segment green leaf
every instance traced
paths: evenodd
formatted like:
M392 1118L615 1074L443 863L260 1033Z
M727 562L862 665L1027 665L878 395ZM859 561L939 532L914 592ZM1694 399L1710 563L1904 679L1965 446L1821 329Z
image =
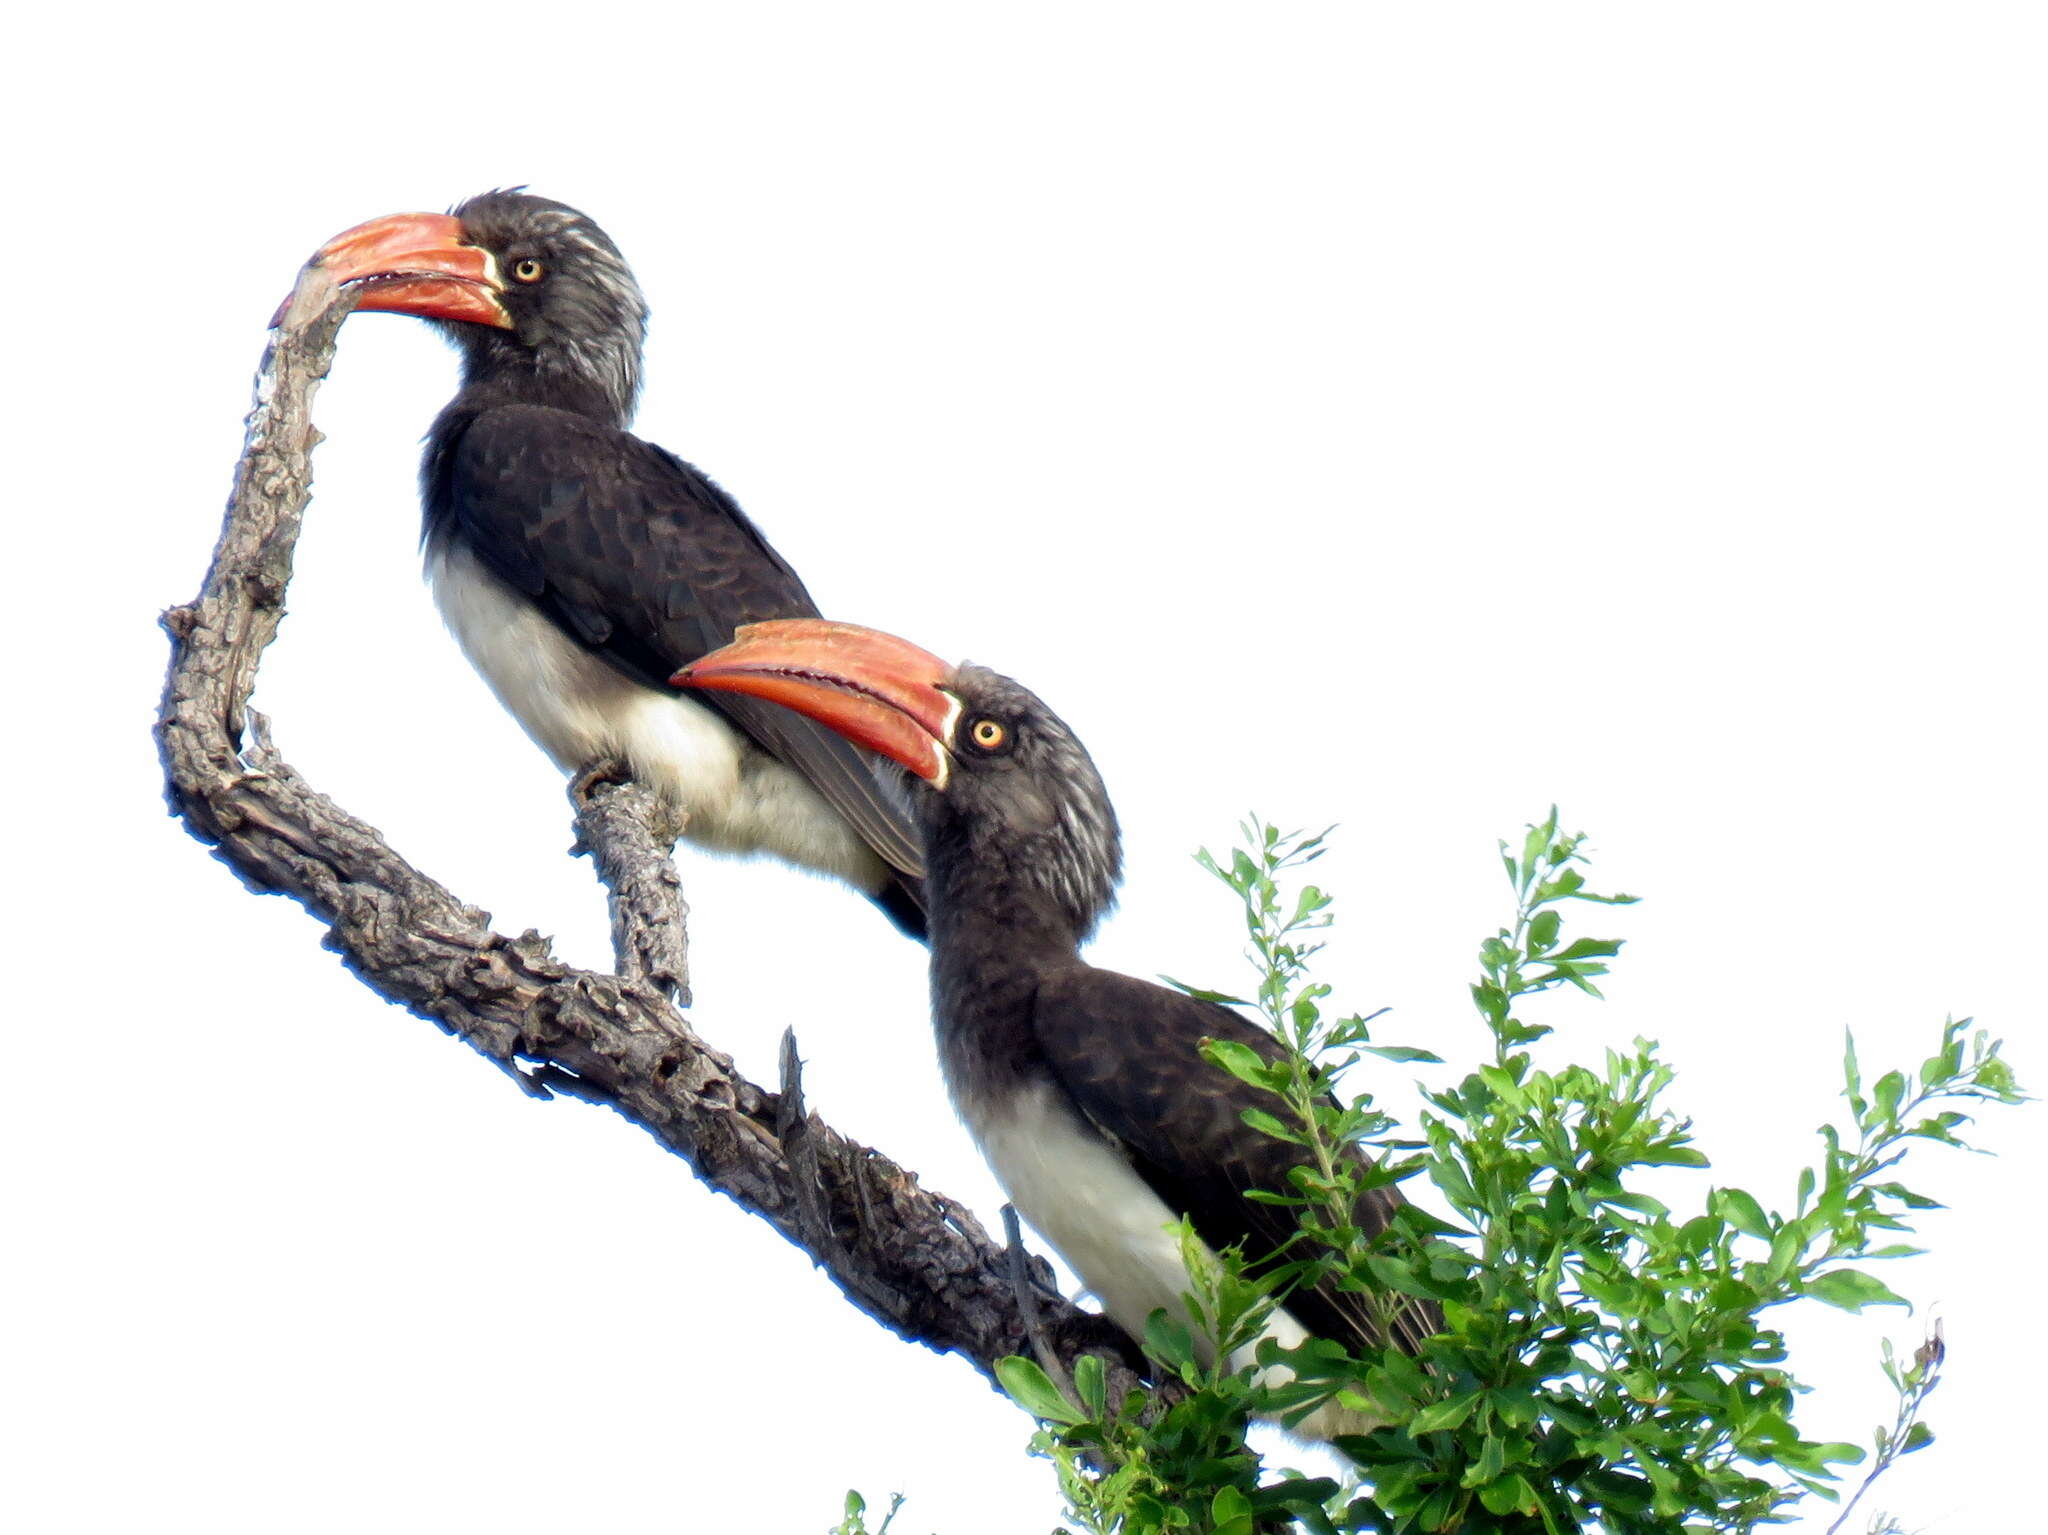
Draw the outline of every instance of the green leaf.
M1480 1502L1493 1514L1504 1515L1518 1511L1529 1513L1535 1510L1536 1501L1533 1489L1521 1474L1515 1473L1491 1482L1479 1489Z
M1299 894L1294 914L1288 923L1290 927L1300 924L1304 919L1322 910L1331 904L1331 898L1311 883L1303 886Z
M1888 1073L1878 1081L1873 1090L1876 1109L1885 1122L1896 1121L1898 1108L1906 1087L1906 1080L1901 1072L1893 1071Z
M1710 1209L1738 1231L1766 1242L1772 1240L1773 1232L1769 1221L1758 1202L1748 1192L1735 1188L1716 1190L1710 1198Z
M1105 1416L1106 1402L1106 1386L1104 1366L1100 1355L1085 1352L1075 1360L1072 1373L1077 1394L1091 1419L1100 1420Z
M1806 1221L1790 1220L1780 1224L1772 1238L1767 1270L1769 1278L1774 1282L1782 1280L1790 1273L1810 1239Z
M1579 1275L1579 1285L1586 1295L1616 1315L1624 1315L1635 1307L1637 1288L1631 1277L1623 1273L1604 1275L1597 1274L1589 1268Z
M1423 1049L1398 1046L1376 1046L1362 1043L1353 1047L1361 1052L1399 1063L1414 1063L1443 1064L1442 1057Z
M1510 1072L1489 1064L1481 1064L1477 1073L1480 1079L1495 1095L1500 1101L1509 1107L1519 1109L1523 1100L1518 1082Z
M1480 1393L1472 1392L1424 1408L1415 1414L1405 1427L1411 1436L1455 1428L1466 1420L1480 1400Z
M1015 1402L1040 1420L1062 1423L1071 1426L1083 1423L1087 1420L1061 1393L1037 1362L1023 1356L1011 1355L998 1360L995 1367L998 1381Z
M1545 957L1552 963L1587 959L1616 957L1624 943L1620 940L1586 938L1577 940L1555 954ZM1604 967L1588 967L1604 973Z
M1215 1535L1253 1535L1253 1511L1249 1501L1241 1490L1235 1486L1225 1486L1218 1489L1211 1500L1210 1509L1211 1528Z
M1306 1141L1301 1131L1287 1126L1270 1112L1256 1108L1246 1108L1240 1111L1240 1118L1247 1125L1270 1137L1295 1145L1307 1145Z
M1471 993L1476 1007L1494 1028L1499 1028L1507 1022L1509 999L1504 989L1489 983L1471 983Z
M1923 1422L1915 1421L1909 1427L1899 1453L1908 1454L1932 1444L1935 1437L1931 1429Z
M1686 1145L1666 1144L1647 1148L1630 1156L1628 1160L1629 1165L1663 1165L1704 1168L1711 1165L1709 1159L1696 1149Z
M1449 1159L1440 1156L1432 1158L1427 1167L1427 1173L1430 1179L1459 1210L1471 1210L1480 1204L1479 1198L1463 1168Z
M2015 1077L2007 1063L1993 1056L1980 1062L1975 1069L1975 1077L1978 1085L2003 1102L2016 1103L2022 1101Z
M1252 1005L1243 999L1223 993L1194 986L1161 973L1158 978L1165 984L1197 1000L1227 1005L1247 1007Z
M1966 1144L1952 1132L1956 1127L1969 1122L1968 1116L1951 1111L1928 1117L1917 1122L1905 1132L1909 1135L1959 1147Z
M1554 974L1561 976L1586 994L1600 1000L1604 1000L1604 993L1588 979L1588 975L1606 973L1606 967L1596 965L1573 969L1562 969Z
M1505 1388L1496 1388L1488 1392L1488 1399L1497 1418L1509 1427L1527 1427L1540 1417L1543 1405L1531 1390L1513 1390Z
M1792 1445L1778 1447L1776 1454L1781 1462L1793 1468L1824 1476L1834 1475L1826 1469L1829 1464L1838 1462L1860 1463L1867 1454L1861 1446L1845 1442L1817 1442L1799 1441Z
M1708 1252L1725 1228L1723 1220L1713 1213L1692 1218L1681 1225L1677 1234L1677 1243L1682 1251L1696 1256Z
M1910 1304L1876 1279L1858 1270L1845 1268L1832 1270L1807 1281L1803 1292L1831 1305L1854 1312L1868 1305L1898 1305L1910 1308Z
M1639 1476L1616 1471L1595 1470L1586 1474L1585 1481L1603 1500L1622 1510L1639 1514L1648 1510L1652 1500L1653 1487ZM1617 1445L1621 1453L1610 1454L1609 1459L1620 1461L1626 1453L1625 1447Z
M1652 1196L1646 1194L1619 1191L1597 1196L1601 1204L1629 1210L1655 1219L1669 1215L1668 1207Z
M1946 1208L1941 1202L1918 1194L1896 1181L1870 1185L1873 1192L1899 1200L1909 1209L1925 1210Z
M1171 1318L1164 1308L1154 1309L1147 1319L1144 1343L1146 1352L1176 1372L1193 1363L1194 1354L1191 1330L1187 1326Z
M1426 1298L1435 1298L1442 1293L1440 1288L1422 1278L1409 1262L1370 1252L1365 1258L1366 1266L1381 1287L1401 1293Z
M1275 1069L1257 1051L1238 1041L1223 1039L1206 1039L1202 1041L1202 1052L1212 1063L1248 1085L1267 1087ZM1281 1074L1284 1081L1285 1072L1282 1067Z

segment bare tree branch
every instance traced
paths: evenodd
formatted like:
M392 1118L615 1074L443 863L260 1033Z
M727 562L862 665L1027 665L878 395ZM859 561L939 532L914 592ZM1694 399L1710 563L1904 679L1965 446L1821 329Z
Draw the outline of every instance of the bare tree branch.
M410 866L376 831L312 788L277 752L264 720L247 709L261 656L277 629L311 481L312 400L354 298L309 269L270 340L219 543L199 597L163 614L173 654L156 729L173 813L253 890L290 896L328 926L326 941L370 989L457 1035L538 1097L560 1092L612 1107L690 1163L699 1177L809 1252L853 1304L907 1339L966 1356L992 1379L995 1360L1030 1347L1008 1255L960 1204L920 1187L914 1174L804 1112L795 1070L785 1072L790 1103L750 1082L691 1029L671 998L688 998L680 886L668 854L676 834L650 793L599 769L573 785L579 850L590 850L610 893L618 974L577 970L558 960L536 932L511 938L491 930L484 914ZM1038 1307L1063 1359L1105 1344L1102 1322L1058 1297L1037 1259Z
M687 909L670 852L684 827L649 788L631 781L622 764L607 762L586 770L572 781L569 793L576 815L577 841L571 853L590 853L608 893L616 971L621 978L645 981L684 1007L690 1003L685 932Z

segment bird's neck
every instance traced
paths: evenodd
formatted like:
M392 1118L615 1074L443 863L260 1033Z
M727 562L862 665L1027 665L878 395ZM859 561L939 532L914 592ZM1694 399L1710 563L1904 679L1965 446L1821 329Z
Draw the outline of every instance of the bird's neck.
M931 1004L941 1066L953 1104L970 1125L977 1125L1033 1082L1039 1053L1035 1043L1034 1007L1041 982L1049 975L1082 964L1071 929L1049 917L1037 903L1007 901L984 889L969 903L947 902L941 890L928 884Z
M1035 965L1057 961L1072 962L1095 920L1096 909L1078 909L1069 879L1063 879L1058 854L1035 839L1020 842L976 833L981 830L963 818L926 826L927 883L934 961L955 951L977 963L1014 960Z
M928 879L929 925L935 966L952 960L974 965L1019 963L1036 966L1051 962L1071 962L1077 958L1080 938L1071 920L1035 890L976 883L966 890L951 890L935 868Z
M484 408L498 404L538 405L569 411L613 427L627 428L634 414L639 387L639 358L635 349L613 341L578 347L560 343L529 349L492 334L464 353L463 385L457 402Z
M977 847L958 826L926 838L927 882L933 1016L944 1070L955 1104L973 1123L981 1107L1016 1091L1028 1081L1036 1055L1032 1040L1032 1006L1043 977L1082 964L1077 950L1083 936L1070 913L1012 849Z

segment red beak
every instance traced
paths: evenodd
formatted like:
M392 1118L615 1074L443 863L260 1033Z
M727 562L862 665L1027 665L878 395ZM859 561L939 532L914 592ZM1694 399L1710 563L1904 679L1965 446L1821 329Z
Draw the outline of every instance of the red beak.
M497 296L505 290L491 253L469 242L462 222L449 215L413 213L386 216L354 227L325 244L308 265L323 270L336 285L358 285L362 290L357 309L394 311L432 319L466 321L509 329L514 324Z
M732 643L682 668L670 680L675 686L746 694L782 704L887 757L939 788L945 788L951 764L951 739L960 711L959 701L943 687L956 668L923 649L878 630L819 619L793 619L743 625Z

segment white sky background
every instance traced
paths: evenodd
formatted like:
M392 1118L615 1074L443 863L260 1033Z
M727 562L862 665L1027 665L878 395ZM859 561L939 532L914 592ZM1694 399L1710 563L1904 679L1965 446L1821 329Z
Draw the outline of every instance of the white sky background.
M1782 1206L1833 1105L1845 1024L1871 1067L1918 1064L1946 1013L1975 1013L2041 1089L2044 380L2043 24L2027 7L1458 7L1409 16L1358 7L728 7L719 17L501 5L478 11L193 7L24 35L7 126L16 539L13 966L5 1523L16 1530L823 1530L847 1487L909 1493L903 1535L1036 1535L1057 1515L1049 1470L1021 1454L1029 1425L962 1364L900 1343L851 1310L804 1258L607 1112L529 1102L471 1052L359 987L295 906L250 895L163 815L147 732L165 652L153 615L194 592L217 525L268 315L313 247L352 222L520 181L587 209L618 238L655 305L641 430L718 476L804 574L824 609L1017 674L1091 746L1124 817L1131 877L1096 962L1227 985L1238 976L1233 909L1187 858L1250 808L1291 825L1343 824L1321 873L1343 915L1326 972L1350 1006L1394 1008L1383 1034L1468 1062L1483 1045L1464 987L1507 898L1492 847L1555 800L1595 841L1595 883L1646 899L1578 926L1630 939L1606 1002L1559 1005L1556 1060L1646 1033L1662 1041L1717 1178ZM605 960L604 911L551 768L498 711L440 631L417 574L416 441L454 384L454 357L417 321L356 317L318 405L317 492L261 700L291 761L509 932L538 927L577 963ZM921 953L845 892L780 869L688 858L698 1027L759 1077L795 1024L814 1107L995 1219L994 1188L944 1104L928 1045ZM1909 1174L1953 1207L1925 1225L1934 1253L1883 1274L1945 1318L1953 1359L1930 1416L1940 1439L1874 1495L1924 1531L2016 1531L2038 1518L2042 1113L1991 1114L1993 1160L1936 1152ZM1923 1312L1788 1314L1814 1435L1862 1440L1891 1406L1874 1361L1880 1335L1917 1343ZM1406 1070L1370 1081L1407 1109Z

